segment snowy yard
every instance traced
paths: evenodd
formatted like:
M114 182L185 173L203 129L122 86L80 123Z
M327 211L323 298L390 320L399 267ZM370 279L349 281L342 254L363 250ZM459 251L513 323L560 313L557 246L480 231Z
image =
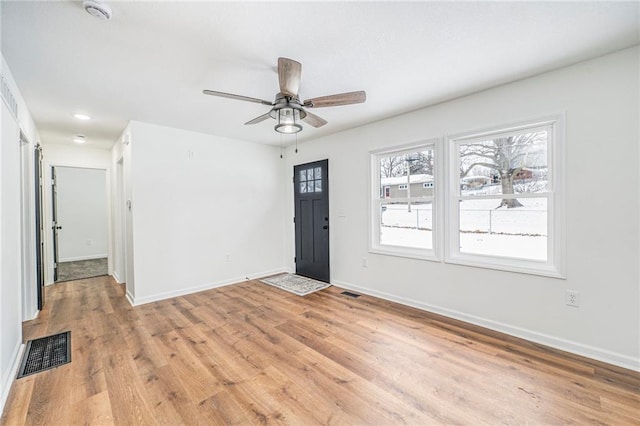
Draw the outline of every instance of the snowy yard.
M500 200L465 200L460 203L460 251L464 253L523 258L545 261L547 254L547 211L546 198L519 198L524 207L508 209L504 208L496 209ZM407 204L387 204L381 216L381 244L428 249L432 248L433 213L431 204L412 204L410 213Z

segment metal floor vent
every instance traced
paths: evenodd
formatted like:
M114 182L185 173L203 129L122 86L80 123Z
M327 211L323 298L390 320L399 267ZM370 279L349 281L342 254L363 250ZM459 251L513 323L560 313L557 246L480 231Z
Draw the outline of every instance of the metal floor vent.
M21 378L33 374L63 365L71 361L71 341L70 330L62 333L28 341L26 348L20 367L19 373L17 378Z
M360 297L361 295L359 294L347 291L343 291L341 294L349 297L356 298Z

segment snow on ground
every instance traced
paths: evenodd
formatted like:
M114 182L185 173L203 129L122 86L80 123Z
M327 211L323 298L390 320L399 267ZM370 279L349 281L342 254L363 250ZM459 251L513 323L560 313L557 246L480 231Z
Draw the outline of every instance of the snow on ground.
M383 226L381 229L380 236L381 244L385 245L389 245L425 249L433 249L432 238L432 232L427 230L411 228L405 228L389 227Z
M460 236L460 253L486 255L547 261L547 236L522 236L491 234L482 234L462 233Z
M547 256L547 200L543 198L520 198L523 207L508 209L504 208L496 209L501 200L465 200L460 203L460 252L465 253L532 259L545 261ZM432 239L433 217L432 204L413 204L409 213L407 204L388 204L382 213L381 244L428 249L432 249Z
M429 229L433 229L433 223L432 204L412 204L411 209L409 213L407 204L390 204L386 206L386 211L382 212L382 222L383 226L412 228Z

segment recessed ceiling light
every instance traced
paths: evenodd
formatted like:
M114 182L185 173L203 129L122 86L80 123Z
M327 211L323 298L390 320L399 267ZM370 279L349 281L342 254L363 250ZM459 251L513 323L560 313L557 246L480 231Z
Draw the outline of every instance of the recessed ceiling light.
M77 119L82 120L90 120L91 118L92 117L86 114L80 113L76 113L72 115Z
M82 144L86 142L86 139L84 135L76 135L73 140L73 141L77 143Z

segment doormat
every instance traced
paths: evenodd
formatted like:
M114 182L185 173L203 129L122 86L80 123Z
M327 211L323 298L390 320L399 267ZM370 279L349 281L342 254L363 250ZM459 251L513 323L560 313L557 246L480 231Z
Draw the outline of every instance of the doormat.
M20 378L63 365L71 361L71 343L70 330L62 333L28 341L19 370L18 378Z
M286 273L260 280L264 283L281 289L300 296L304 296L331 286L330 284L294 274Z

